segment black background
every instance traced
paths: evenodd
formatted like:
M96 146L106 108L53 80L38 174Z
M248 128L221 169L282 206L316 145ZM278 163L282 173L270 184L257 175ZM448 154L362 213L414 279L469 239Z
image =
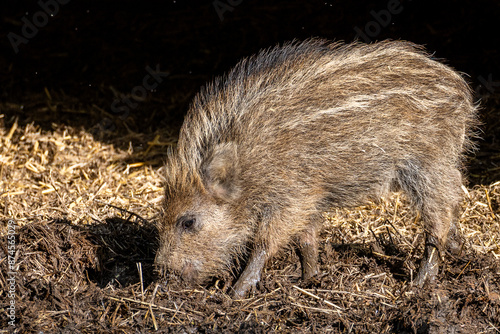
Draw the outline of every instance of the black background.
M402 39L425 45L428 51L468 76L468 80L482 104L483 131L480 156L498 155L497 123L500 114L497 106L500 89L500 1L400 1L398 13L387 16L388 8L395 0L365 2L353 1L297 1L227 0L199 2L175 1L99 1L65 0L66 4L58 4L58 13L39 28L37 33L15 52L9 39L14 34L21 36L25 18L31 22L42 8L38 1L10 1L2 1L0 16L0 97L4 110L0 110L5 116L2 121L7 128L18 115L20 124L34 122L44 129L50 129L54 123L81 126L95 134L96 138L119 144L123 134L129 131L148 135L168 130L175 134L193 96L204 83L225 72L241 58L284 41L317 37L350 42L356 38L356 28L372 34L371 40ZM111 109L114 100L131 94L133 88L141 84L147 74L146 65L169 73L168 77L124 116ZM114 127L103 127L103 119L110 119ZM492 162L487 159L476 163L476 168ZM51 95L51 105L48 109L46 90ZM386 22L377 21L376 16L382 17ZM42 0L53 4L56 0Z

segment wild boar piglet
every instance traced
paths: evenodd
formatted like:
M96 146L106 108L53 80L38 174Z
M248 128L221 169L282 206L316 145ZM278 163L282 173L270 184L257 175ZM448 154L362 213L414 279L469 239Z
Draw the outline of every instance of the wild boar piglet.
M177 146L167 157L165 195L160 224L160 245L155 262L161 272L171 272L189 282L202 283L224 271L231 271L236 258L247 264L233 287L235 296L241 297L258 282L266 262L288 244L296 245L300 256L303 278L308 279L318 272L318 232L322 222L322 212L337 207L352 207L377 199L394 190L402 190L420 214L426 236L425 254L415 281L420 285L437 276L441 250L446 246L457 246L457 221L461 196L463 153L473 147L470 139L477 124L476 109L468 85L456 71L430 57L420 46L405 41L386 41L370 44L354 43L350 44L334 43L318 39L311 39L301 42L293 42L262 51L240 62L226 75L209 84L194 98L181 129Z

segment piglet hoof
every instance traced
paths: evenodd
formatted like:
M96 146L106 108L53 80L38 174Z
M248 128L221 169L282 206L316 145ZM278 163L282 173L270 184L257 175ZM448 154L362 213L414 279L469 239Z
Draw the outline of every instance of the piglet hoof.
M426 255L422 260L418 273L413 283L416 287L421 287L427 282L432 284L435 280L438 274L439 270L439 252L435 247L429 246L426 251Z
M457 257L461 255L463 251L463 249L465 245L463 240L457 239L449 239L446 245L447 249L452 255Z
M313 289L319 287L321 283L321 279L320 279L317 274L316 276L309 277L308 279L304 280L304 279L300 282L300 286L304 288L311 289Z
M243 299L247 293L254 289L258 281L258 278L257 280L253 279L245 279L241 276L236 283L234 285L232 289L232 297L235 299Z
M460 256L462 253L464 246L465 246L463 237L462 237L460 232L455 224L450 228L450 230L446 243L446 249L454 256Z
M317 262L311 262L313 261L306 263L302 264L302 280L306 281L309 280L314 277L318 274L318 266Z

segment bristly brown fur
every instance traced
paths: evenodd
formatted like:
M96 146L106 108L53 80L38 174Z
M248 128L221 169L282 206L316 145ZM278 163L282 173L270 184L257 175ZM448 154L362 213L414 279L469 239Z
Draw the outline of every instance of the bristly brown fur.
M238 63L228 74L203 88L193 101L181 130L176 151L168 157L164 224L167 228L157 261L189 279L201 281L229 267L234 256L240 256L248 243L253 245L248 267L241 276L254 284L265 261L292 241L297 241L303 252L303 276L314 274L317 254L317 235L321 211L333 207L355 206L379 197L394 189L403 190L420 213L428 236L427 242L441 249L456 221L458 204L461 197L463 153L473 148L472 138L477 125L477 112L468 85L460 75L448 66L434 60L420 47L409 42L387 41L371 44L345 44L312 39L302 42L292 42L263 51ZM239 280L238 290L246 290Z
M178 155L176 155L170 150L167 155L166 169L165 196L167 198L171 198L179 193L194 193L203 189L203 186L200 173L196 169L193 170L188 162L184 159L185 157Z

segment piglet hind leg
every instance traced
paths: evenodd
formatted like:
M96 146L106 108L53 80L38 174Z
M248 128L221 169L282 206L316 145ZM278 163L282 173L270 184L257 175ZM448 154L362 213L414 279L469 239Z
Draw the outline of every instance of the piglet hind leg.
M414 282L417 286L422 286L426 281L433 282L437 276L439 271L439 267L442 262L443 250L448 249L453 254L457 254L461 251L460 234L457 224L458 218L458 204L454 207L443 204L444 208L440 218L430 219L423 222L426 226L426 241L424 255L416 278Z
M426 281L427 282L432 283L436 278L439 272L440 258L440 250L441 248L437 242L436 238L431 235L426 235L426 243L423 257L416 277L413 282L417 286L422 287Z
M422 286L427 281L431 283L435 280L438 274L445 248L449 248L452 253L458 253L457 248L460 248L459 240L459 230L457 225L458 219L460 195L461 176L459 170L454 170L444 174L448 178L436 180L431 192L430 190L422 205L422 217L426 234L426 241L424 255L416 278L414 282L417 286Z
M422 286L426 282L432 283L436 278L439 272L439 267L444 248L448 246L455 249L455 246L447 242L448 235L454 235L458 232L457 221L461 196L460 189L462 182L461 174L452 161L445 161L435 164L423 165L413 161L407 161L398 171L398 182L416 208L420 212L426 236L424 255L417 275L413 283L418 286Z

